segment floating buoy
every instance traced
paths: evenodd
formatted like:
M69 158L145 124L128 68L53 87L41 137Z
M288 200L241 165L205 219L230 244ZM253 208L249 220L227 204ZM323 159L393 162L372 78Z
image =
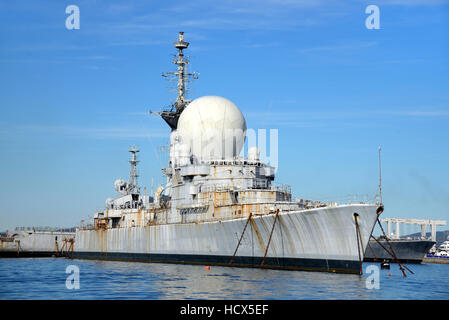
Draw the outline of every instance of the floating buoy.
M391 275L391 273L388 273L389 278Z
M390 263L388 261L384 260L381 264L381 269L390 269Z
M205 268L206 270L210 270L210 266L206 266Z

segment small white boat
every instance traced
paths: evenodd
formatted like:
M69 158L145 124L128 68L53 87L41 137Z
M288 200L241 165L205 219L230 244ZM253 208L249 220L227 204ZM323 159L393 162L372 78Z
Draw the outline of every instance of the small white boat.
M442 257L448 257L449 255L449 235L447 239L447 240L442 243L438 248L436 254L435 252L435 256Z

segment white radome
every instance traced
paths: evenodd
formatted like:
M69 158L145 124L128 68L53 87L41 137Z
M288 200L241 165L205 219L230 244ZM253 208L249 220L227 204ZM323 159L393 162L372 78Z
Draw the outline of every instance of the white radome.
M260 160L260 150L255 146L253 146L248 149L248 158L249 160L258 161Z
M123 193L127 186L127 182L125 181L121 178L118 178L114 183L114 187L117 192L122 193Z
M237 106L229 100L218 96L205 96L194 100L188 105L182 113L178 121L177 131L182 138L182 142L190 146L190 150L194 156L200 159L231 159L239 155L243 147L245 139L246 123L244 116Z
M107 209L111 209L114 202L114 199L112 198L107 198L105 202L105 205Z

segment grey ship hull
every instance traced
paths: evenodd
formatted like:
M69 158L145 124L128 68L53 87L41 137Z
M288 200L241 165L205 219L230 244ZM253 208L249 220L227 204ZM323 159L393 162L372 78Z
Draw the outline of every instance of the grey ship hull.
M64 246L64 239L74 238L75 234L74 232L55 232L33 231L20 231L7 238L4 237L0 238L0 257L51 257L60 254Z
M377 206L359 204L284 212L280 213L270 241L270 236L275 217L274 213L251 218L232 263L235 267L261 267L262 261L265 268L353 273L360 274L360 259L363 260L364 246L358 250L354 213L359 213L358 221L361 235L361 244L366 246L377 217ZM247 221L246 217L228 220L197 223L180 223L133 227L87 230L78 229L76 235L74 258L194 264L229 266Z
M418 264L422 262L425 255L436 242L429 240L412 240L400 239L398 240L389 240L392 248L398 260L403 263L416 263ZM391 254L385 250L382 246L391 251L386 240L379 240L381 246L374 240L370 240L365 253L365 257L364 261L371 262L381 261L385 259L394 262Z

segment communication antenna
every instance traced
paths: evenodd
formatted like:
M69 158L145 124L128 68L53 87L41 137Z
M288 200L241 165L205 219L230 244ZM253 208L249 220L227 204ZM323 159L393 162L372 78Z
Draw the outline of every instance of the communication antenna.
M378 147L379 161L379 194L380 204L382 204L382 186L381 169L381 146Z
M151 185L151 191L150 195L154 195L154 189L153 191L154 187L154 179L152 176Z
M140 193L140 191L137 184L137 180L138 176L136 167L139 160L137 160L136 153L140 151L135 147L131 147L129 150L130 154L131 152L131 157L129 161L130 163L130 171L129 188L128 192L131 193Z
M157 113L165 120L172 130L176 130L178 120L180 115L186 106L190 101L185 98L186 93L188 92L187 83L199 78L199 74L195 72L189 73L187 69L189 62L188 56L184 56L183 50L188 48L190 42L184 41L184 32L179 32L178 41L174 42L174 46L178 51L174 58L173 62L177 67L177 71L162 73L162 76L166 78L170 81L177 81L177 97L175 102L174 102L169 110L165 110L158 112L154 112L150 111L150 113Z
M182 111L188 101L185 99L184 94L187 92L186 83L194 79L198 79L198 75L196 72L190 73L187 70L187 68L189 61L188 57L184 58L183 50L188 48L189 42L184 41L184 32L179 32L178 41L174 43L174 47L178 49L178 53L173 62L174 64L178 65L177 72L170 72L163 74L164 78L170 75L177 77L177 91L178 95L177 99L175 103L175 107L177 111Z

